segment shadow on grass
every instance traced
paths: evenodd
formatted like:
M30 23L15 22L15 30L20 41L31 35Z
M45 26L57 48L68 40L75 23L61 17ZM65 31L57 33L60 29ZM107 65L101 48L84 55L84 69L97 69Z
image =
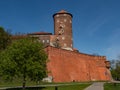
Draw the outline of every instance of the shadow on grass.
M21 88L10 88L4 90L42 90L46 87L26 87L25 89Z

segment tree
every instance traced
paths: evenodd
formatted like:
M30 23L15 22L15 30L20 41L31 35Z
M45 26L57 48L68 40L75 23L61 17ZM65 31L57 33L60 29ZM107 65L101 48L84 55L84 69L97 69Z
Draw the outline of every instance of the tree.
M19 76L17 77L22 76L23 80L23 87L25 87L26 83L26 79L27 77L34 81L38 81L43 79L46 75L46 66L47 54L45 52L42 44L34 40L34 41L28 38L23 39L17 40L13 42L12 43L7 49L2 52L1 57L2 60L0 60L1 65L0 66L1 66L1 70L3 74L4 78L6 75L6 79L12 79L10 80L14 79L10 77L12 77Z
M4 28L0 27L0 51L5 49L11 41L10 37L11 37L10 33L9 32L4 30Z
M111 63L111 72L113 79L118 80L120 80L120 60L112 60Z
M120 60L118 60L116 64L115 73L116 71L116 79L119 80L120 80Z

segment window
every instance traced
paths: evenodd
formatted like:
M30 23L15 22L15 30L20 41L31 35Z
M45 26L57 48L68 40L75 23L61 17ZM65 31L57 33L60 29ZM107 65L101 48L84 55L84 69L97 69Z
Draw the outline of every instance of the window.
M49 40L47 40L47 43L49 43Z
M65 42L64 44L65 48L67 45Z
M68 19L64 19L64 22L68 21L66 20Z
M45 40L41 41L44 43L45 43Z
M64 14L64 16L67 16L67 14Z
M62 37L62 40L65 40L65 37Z
M59 23L59 20L57 20L57 23Z
M56 15L56 17L59 17L59 15Z

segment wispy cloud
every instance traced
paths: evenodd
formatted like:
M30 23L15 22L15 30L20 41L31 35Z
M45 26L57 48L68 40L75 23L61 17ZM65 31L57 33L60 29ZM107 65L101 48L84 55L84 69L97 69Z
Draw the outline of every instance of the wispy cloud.
M92 21L90 23L86 28L86 30L89 32L87 33L89 36L93 36L96 32L100 30L100 29L109 19L109 17L102 15L98 16L97 15L96 19L95 19Z
M120 39L119 41L120 35L120 28L118 28L114 30L113 31L109 38L108 43L109 43L108 48L107 47L105 51L106 55L110 58L108 59L117 59L118 57L119 55L120 57Z
M120 45L114 45L112 46L111 46L107 48L105 54L106 52L106 57L107 55L109 60L116 59L114 60L118 59L118 56L120 56Z

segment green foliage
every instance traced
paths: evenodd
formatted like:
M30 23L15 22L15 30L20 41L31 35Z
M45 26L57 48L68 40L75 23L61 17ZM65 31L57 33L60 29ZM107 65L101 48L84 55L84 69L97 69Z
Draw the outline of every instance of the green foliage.
M120 60L115 60L110 63L112 64L111 71L112 77L116 80L120 80Z
M35 88L35 84L33 83L26 85L30 87L26 87L26 89L24 90L55 90L55 88L56 86L58 90L83 90L90 85L92 84L88 83L67 83L61 84L57 83L59 84L55 83L57 84L53 83L55 84L49 84L51 83L44 85L44 83L42 87L42 85L39 86L38 84ZM14 88L10 89L6 89L9 90L23 90L21 87L20 89L15 86L20 85L18 84L12 83L12 87ZM11 86L11 83L9 83L8 85L7 83L7 87ZM5 85L3 86L0 87L5 87ZM29 81L29 83L30 83L30 82ZM15 89L15 87L16 87L16 88Z
M4 28L0 27L0 50L2 50L6 48L11 41L10 36L11 36L10 33L5 31Z
M26 78L29 78L34 81L38 81L42 79L42 78L46 76L46 66L47 54L45 52L42 44L37 42L38 41L34 41L28 38L24 38L26 39L15 40L17 41L12 42L12 44L6 49L1 53L0 64L1 62L0 66L2 77L7 80L12 80L16 77L23 77L23 83L27 82L26 81Z

